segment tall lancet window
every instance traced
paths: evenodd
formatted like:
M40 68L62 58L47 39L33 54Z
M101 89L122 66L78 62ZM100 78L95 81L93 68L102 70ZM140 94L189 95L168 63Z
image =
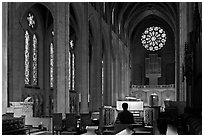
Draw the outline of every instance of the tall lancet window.
M24 68L25 69L24 76L25 79L24 80L26 86L38 86L38 39L37 34L35 30L37 29L36 20L34 14L32 12L28 12L28 14L26 18L27 22L27 28L24 35L25 41L24 45L25 43L24 56L25 54L24 65L25 65Z
M72 39L70 42L70 46L69 50L70 48L69 53L69 72L68 70L69 76L69 84L68 82L69 86L70 91L71 90L75 90L75 56L74 49L75 47L74 42Z
M25 33L25 52L24 50L25 54L25 84L28 85L30 84L30 43L29 45L30 41L30 36L28 30L26 30Z
M52 42L50 44L50 88L53 88L54 84L54 42L53 44L54 31L50 32L52 33Z
M68 85L70 91L71 89L71 51L69 49L68 59L69 57L68 64Z
M101 63L102 67L101 73L102 79L101 78L102 82L102 95L104 92L104 63L102 59Z
M34 33L33 38L33 61L32 59L33 63L33 67L32 65L33 69L33 85L37 85L38 83L38 51L37 47L38 49L37 44L38 43L36 35Z

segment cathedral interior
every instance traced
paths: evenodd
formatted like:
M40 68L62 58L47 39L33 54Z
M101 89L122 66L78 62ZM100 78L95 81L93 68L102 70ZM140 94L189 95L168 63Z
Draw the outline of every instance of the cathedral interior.
M2 135L26 134L35 135L52 135L56 134L67 135L166 135L170 134L179 135L202 135L202 2L2 2ZM121 124L117 118L118 113L123 112L122 103L128 103L128 111L134 115L134 124Z

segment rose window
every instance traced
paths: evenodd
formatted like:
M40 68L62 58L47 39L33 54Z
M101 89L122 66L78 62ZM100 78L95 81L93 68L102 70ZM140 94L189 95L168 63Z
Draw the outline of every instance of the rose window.
M141 40L143 46L148 50L152 51L156 51L160 49L165 45L167 37L166 38L166 34L165 32L162 28L158 27L156 27L152 26L152 27L147 28L142 35Z

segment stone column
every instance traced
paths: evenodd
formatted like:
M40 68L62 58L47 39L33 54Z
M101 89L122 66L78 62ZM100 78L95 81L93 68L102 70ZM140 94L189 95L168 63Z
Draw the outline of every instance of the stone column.
M117 72L118 79L117 83L118 91L118 98L119 100L123 100L122 95L123 94L122 87L122 61L120 57L118 67L118 74Z
M128 82L127 76L128 74L128 69L127 68L128 64L127 66L128 61L127 56L127 47L124 47L125 54L124 55L124 87L125 95L128 96L129 96Z
M180 62L179 67L179 73L180 77L179 81L180 85L180 93L179 95L180 101L185 101L186 96L185 92L187 91L184 90L183 73L184 58L185 48L185 42L187 42L187 3L183 2L185 3L179 3L180 15L180 26L179 24L180 30L179 28L180 32L179 33L180 37L180 41L179 46L180 49L179 56L180 54L179 58Z
M114 87L115 91L114 89L115 99L115 104L118 99L119 101L119 87L118 89L119 86L118 85L119 81L118 83L119 79L119 75L118 77L119 73L119 62L117 57L114 63Z
M83 14L82 19L80 25L81 30L80 39L80 45L76 45L79 46L78 49L80 51L78 56L79 56L77 61L81 62L80 63L80 66L78 66L79 71L76 71L78 72L80 77L78 78L79 82L78 84L77 82L78 89L81 94L81 100L80 113L87 113L89 112L88 103L89 84L89 49L88 50L89 44L89 36L88 29L89 31L88 16L88 3L83 3L82 7L83 9Z
M113 101L113 105L116 105L116 101L119 100L119 89L120 91L119 85L120 77L118 76L122 74L120 73L119 72L120 69L118 68L120 67L119 63L120 59L118 53L119 55L119 42L115 34L115 33L112 32L112 50L115 52L111 52L115 55L113 55L114 57L113 64L112 62L113 68L112 66L113 71L112 69L113 73L113 80L112 78L113 84L113 97L112 95Z
M112 82L111 89L111 94L112 98L111 103L113 107L115 104L115 94L114 81L115 81L114 76L114 61L112 58L111 63L111 84Z
M64 115L69 112L69 96L68 77L68 63L67 65L68 60L69 42L69 3L56 3L55 16L54 24L55 38L54 36L55 40L54 46L55 45L56 56L55 61L56 59L56 80L55 78L56 86L55 90L56 88L54 99L54 112L61 113Z
M102 91L102 19L99 12L99 16L97 16L96 21L94 33L95 37L94 38L94 42L92 56L91 71L90 76L91 74L91 91L90 89L91 95L91 105L92 111L99 111L99 108L103 105L102 98L103 100ZM96 8L100 8L98 4L98 7ZM99 9L97 10L100 11Z
M8 103L8 93L7 89L8 85L7 86L8 80L7 76L8 70L8 65L7 60L8 62L7 56L8 40L8 3L4 2L2 4L2 27L3 25L2 30L2 114L5 114L6 112L7 107Z
M128 84L129 86L128 75L128 64L127 51L127 47L126 49L125 52L126 50L125 57L125 62L124 67L125 81L124 79L125 83L124 82L125 85L125 92L128 97L129 95L129 91Z
M120 53L121 49L121 43L118 38L116 35L116 38L117 44L115 45L117 50L116 51L118 63L117 66L116 70L117 68L117 75L116 73L117 81L116 86L118 90L115 92L118 92L118 99L116 100L121 100L122 98L122 78L121 80L122 76L122 55L120 54L121 52Z
M174 33L175 37L175 92L176 90L175 95L177 101L180 101L180 88L181 90L180 83L181 76L180 73L180 62L181 64L180 59L180 45L179 41L180 42L179 40L180 36L179 38L180 32L180 25L179 27L180 22L176 22L176 25Z
M111 76L112 76L111 72L112 74L111 69L111 60L110 55L110 51L109 49L105 51L106 53L104 57L104 96L103 101L104 99L104 105L112 105L111 100L112 100L111 87L112 83L111 85ZM105 46L108 47L110 46Z
M101 101L102 97L101 90L102 92L101 80L101 47L99 43L97 41L99 40L96 40L96 45L94 45L92 55L92 56L91 73L90 71L91 79L91 91L90 89L91 95L91 100L90 100L92 111L99 111L99 108L101 107L102 99Z
M121 42L120 47L120 51L119 55L121 56L121 69L120 67L121 71L120 69L121 74L120 72L121 81L120 79L121 91L121 99L123 100L126 95L126 94L125 91L126 93L124 86L125 83L124 80L125 77L124 76L125 72L124 74L124 58L125 58L124 54L125 56L124 51L125 53L124 49L123 45L124 46L122 42L121 41L120 39L120 44Z

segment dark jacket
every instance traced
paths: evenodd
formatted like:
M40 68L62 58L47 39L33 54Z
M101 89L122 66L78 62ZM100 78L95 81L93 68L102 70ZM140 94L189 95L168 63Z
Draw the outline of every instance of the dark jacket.
M120 122L120 124L133 124L134 122L134 118L132 113L126 110L123 111L119 113L118 114L118 119Z

